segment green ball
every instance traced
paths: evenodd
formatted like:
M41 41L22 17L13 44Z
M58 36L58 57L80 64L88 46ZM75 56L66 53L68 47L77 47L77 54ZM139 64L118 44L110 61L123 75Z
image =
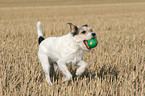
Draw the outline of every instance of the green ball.
M87 43L90 48L92 48L96 47L98 43L97 39L93 38L89 40L88 39Z

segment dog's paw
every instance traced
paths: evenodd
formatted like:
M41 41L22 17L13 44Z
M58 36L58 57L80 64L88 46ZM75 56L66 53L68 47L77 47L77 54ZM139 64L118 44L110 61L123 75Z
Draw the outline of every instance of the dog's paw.
M63 82L70 81L71 79L67 77L66 76L63 80Z
M76 74L76 75L80 75L81 73L77 71Z
M52 82L46 78L48 85L52 86Z
M47 81L48 85L52 86L52 82L48 82Z
M54 71L56 72L58 68L59 67L55 64L53 65L54 67Z
M83 70L77 70L76 73L76 75L81 75L83 72Z

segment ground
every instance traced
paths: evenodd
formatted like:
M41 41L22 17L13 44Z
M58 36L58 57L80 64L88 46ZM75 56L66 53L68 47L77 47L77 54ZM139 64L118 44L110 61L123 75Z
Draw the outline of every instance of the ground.
M86 0L60 0L59 2L56 0L37 0L27 0L23 1L17 0L4 0L0 2L0 15L0 56L1 60L0 69L0 92L1 96L26 95L37 96L35 95L54 96L79 96L115 96L145 96L145 82L144 84L145 77L145 11L145 4L144 0ZM69 27L67 23L72 23L79 26L86 24L93 27L93 29L97 34L97 38L99 43L97 47L89 52L85 52L84 60L88 62L89 66L81 76L77 77L75 75L75 67L69 68L74 76L72 81L64 83L62 81L63 77L62 73L58 70L57 74L51 74L52 76L53 85L51 86L48 85L45 79L45 75L42 68L41 63L39 62L37 54L38 50L38 42L36 24L40 20L42 23L43 32L45 37L57 36L61 36L69 32Z

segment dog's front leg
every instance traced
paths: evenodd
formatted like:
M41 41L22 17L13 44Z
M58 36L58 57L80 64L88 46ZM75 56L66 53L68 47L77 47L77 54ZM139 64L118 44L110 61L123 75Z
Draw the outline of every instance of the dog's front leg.
M84 61L82 59L80 62L79 61L77 65L79 65L79 67L76 72L76 75L79 75L83 73L85 69L88 65L89 64Z
M58 66L64 75L67 76L62 80L65 81L69 81L72 77L72 75L69 71L64 61L62 60L58 60L57 62Z

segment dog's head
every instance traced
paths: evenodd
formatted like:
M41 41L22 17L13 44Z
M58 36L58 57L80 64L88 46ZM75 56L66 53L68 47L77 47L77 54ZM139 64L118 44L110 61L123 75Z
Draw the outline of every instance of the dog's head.
M80 27L78 26L73 25L72 23L68 23L70 26L72 36L73 36L79 45L83 50L90 50L91 49L87 44L87 40L90 40L92 38L97 38L97 36L95 32L94 33L91 26L90 28L87 24Z

